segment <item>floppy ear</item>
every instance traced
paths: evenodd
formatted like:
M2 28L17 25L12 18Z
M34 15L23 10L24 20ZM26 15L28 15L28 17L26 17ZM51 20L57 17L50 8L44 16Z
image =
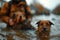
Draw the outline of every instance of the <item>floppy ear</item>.
M55 25L53 23L49 21L50 25Z
M35 24L38 24L42 21L39 21Z
M40 21L39 21L35 24L38 24L38 28L39 26Z

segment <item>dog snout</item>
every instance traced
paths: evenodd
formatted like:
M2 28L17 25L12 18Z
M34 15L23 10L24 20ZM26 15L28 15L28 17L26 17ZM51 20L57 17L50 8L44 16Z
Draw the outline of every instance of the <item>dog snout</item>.
M45 30L46 30L46 28L42 28Z
M20 19L22 19L22 16L20 16Z
M26 17L24 16L20 16L20 20L22 21L25 21L26 19Z
M48 31L46 27L43 27L43 31Z

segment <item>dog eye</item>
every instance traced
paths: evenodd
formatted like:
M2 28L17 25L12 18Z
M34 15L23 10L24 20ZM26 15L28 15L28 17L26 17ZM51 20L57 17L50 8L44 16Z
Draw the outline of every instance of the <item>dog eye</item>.
M45 25L49 26L51 24L48 23Z
M18 15L14 14L13 17L14 18Z
M44 24L39 24L42 25Z

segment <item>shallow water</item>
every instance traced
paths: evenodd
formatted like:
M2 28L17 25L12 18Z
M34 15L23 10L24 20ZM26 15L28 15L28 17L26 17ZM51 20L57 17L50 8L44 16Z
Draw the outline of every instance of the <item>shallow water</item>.
M52 14L48 15L50 16L41 15L37 15L33 16L31 23L32 26L36 28L37 28L37 24L36 23L40 20L49 20L55 24L51 26L51 30L50 35L51 36L50 40L60 40L60 16L59 16ZM5 28L6 26L6 24L4 23L0 23L0 34L4 34L4 35L8 34L6 35L12 34L13 35L13 39L18 40L37 40L36 30L27 30L25 31L23 30L19 32L23 34L20 35L26 36L26 38L22 37L24 38L21 37L21 38L18 36L17 36L15 31L13 30L9 31L11 32L2 31L1 29ZM5 37L3 37L0 35L0 39L4 39L3 38L7 40L7 38Z

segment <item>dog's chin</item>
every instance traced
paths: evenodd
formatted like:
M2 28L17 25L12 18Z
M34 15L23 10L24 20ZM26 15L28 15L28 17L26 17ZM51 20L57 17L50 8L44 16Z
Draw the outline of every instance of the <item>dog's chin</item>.
M45 33L50 32L48 30L46 31L42 30L41 32Z

